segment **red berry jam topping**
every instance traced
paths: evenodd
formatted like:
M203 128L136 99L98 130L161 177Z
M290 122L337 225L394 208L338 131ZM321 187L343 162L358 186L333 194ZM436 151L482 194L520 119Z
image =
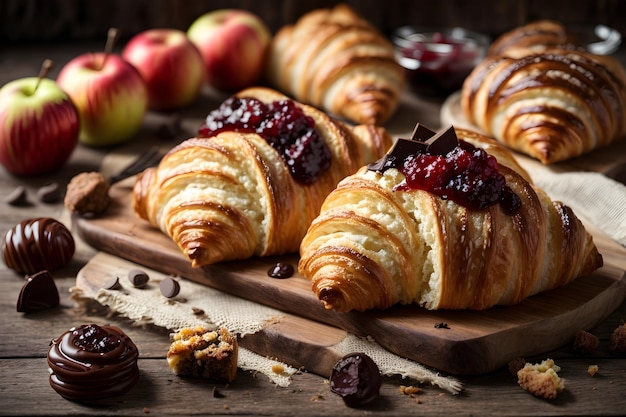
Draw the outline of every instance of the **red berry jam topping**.
M437 195L444 199L449 199L463 206L476 210L480 210L499 203L507 214L512 214L521 207L521 199L507 186L505 177L499 172L496 158L490 155L483 148L478 148L467 142L457 139L453 127L434 135L425 141L414 136L413 140L399 139L395 146L385 158L369 166L369 170L384 171L390 168L398 168L405 176L405 181L395 188L401 190L420 189ZM424 132L422 126L420 133ZM454 137L454 142L449 139Z
M109 352L117 348L121 342L120 338L115 335L108 332L103 328L95 324L90 324L77 328L72 331L73 339L73 343L80 349L93 353L104 353Z
M199 131L199 136L210 137L226 130L259 134L279 153L296 181L305 184L311 184L324 172L330 167L331 159L330 151L314 128L315 124L314 120L308 116L291 100L286 99L266 104L257 99L248 97L231 97L222 103L219 108L209 113L204 124Z

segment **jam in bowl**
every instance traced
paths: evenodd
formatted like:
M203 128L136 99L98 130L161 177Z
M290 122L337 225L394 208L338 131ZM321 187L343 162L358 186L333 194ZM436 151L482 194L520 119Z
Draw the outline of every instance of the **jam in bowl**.
M408 82L415 92L427 95L447 95L459 89L467 76L478 63L485 57L490 41L487 36L457 27L438 31L423 30L410 26L402 26L395 31L393 37L398 61L405 68Z

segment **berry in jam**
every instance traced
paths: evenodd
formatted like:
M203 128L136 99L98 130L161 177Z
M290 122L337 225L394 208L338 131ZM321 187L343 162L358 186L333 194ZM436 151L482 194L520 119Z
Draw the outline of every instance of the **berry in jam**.
M73 344L79 348L88 352L104 354L115 349L120 345L121 341L117 336L110 334L103 328L95 324L88 325L84 325L72 331L73 338L72 339Z
M204 124L199 131L199 136L210 137L226 130L259 134L278 152L296 181L305 184L313 183L318 177L330 167L331 157L330 151L319 135L314 129L315 123L313 119L305 114L292 100L285 99L266 104L254 98L246 97L231 97L223 102L219 108L209 113Z
M512 214L521 207L521 201L506 183L504 176L499 172L497 160L483 149L475 147L467 142L460 140L457 147L445 155L439 155L424 153L419 153L408 156L400 168L405 176L405 181L396 187L403 190L418 189L427 191L472 209L479 210L499 203L508 214Z

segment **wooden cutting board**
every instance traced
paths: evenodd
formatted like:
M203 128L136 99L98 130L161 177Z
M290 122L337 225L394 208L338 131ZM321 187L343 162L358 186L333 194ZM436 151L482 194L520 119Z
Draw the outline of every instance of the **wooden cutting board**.
M325 310L312 292L308 280L298 274L288 279L274 279L267 275L268 269L278 261L297 264L297 256L258 258L194 269L171 240L159 231L152 228L132 212L132 183L119 183L111 189L112 204L105 216L98 218L73 217L73 227L84 241L99 250L164 273L176 275L289 313L290 319L266 330L257 341L257 350L268 349L265 353L283 360L291 356L311 370L321 367L327 372L337 358L331 347L342 340L346 331L362 336L370 336L389 351L449 373L459 375L487 373L504 365L512 358L537 355L572 342L574 334L581 329L590 329L604 319L626 299L626 249L602 234L591 230L597 245L604 258L605 265L593 274L578 279L565 287L534 296L515 306L496 307L483 311L427 311L415 305L394 307L384 311L338 313ZM90 274L90 280L79 277L77 285L93 289L101 287L107 276L103 274Z

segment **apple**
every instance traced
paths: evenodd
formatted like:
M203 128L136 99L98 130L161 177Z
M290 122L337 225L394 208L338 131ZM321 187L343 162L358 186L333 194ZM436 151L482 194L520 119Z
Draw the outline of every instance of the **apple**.
M237 9L220 9L206 13L195 20L186 31L190 40L197 46L204 58L208 84L221 91L236 91L253 85L259 81L262 75L267 51L271 38L271 34L265 23L256 15L248 11Z
M146 82L149 97L148 107L155 110L171 110L183 107L194 101L198 95L204 81L204 60L198 49L188 38L185 32L178 30L165 28L147 30L138 34L131 38L124 48L121 55L123 59L135 66Z
M146 84L137 69L119 55L111 53L113 41L118 34L114 30L109 33L107 45L104 52L86 53L73 58L60 71L57 78L57 83L70 97L78 108L81 126L79 141L87 146L109 146L130 140L138 131L147 110L148 96Z
M32 176L50 173L58 170L65 165L77 145L79 130L79 117L77 109L68 95L52 79L44 78L51 66L51 61L46 60L39 77L30 77L14 80L4 85L0 90L0 162L9 173L19 176Z

